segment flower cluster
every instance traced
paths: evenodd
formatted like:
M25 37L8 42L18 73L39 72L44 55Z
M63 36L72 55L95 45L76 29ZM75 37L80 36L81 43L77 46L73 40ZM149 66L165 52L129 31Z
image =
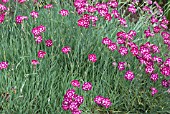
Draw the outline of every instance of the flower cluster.
M4 61L0 62L0 70L5 69L9 68L8 67L8 63L9 62Z
M84 101L84 97L79 95L75 94L75 90L73 89L69 89L65 92L67 93L64 95L63 103L62 101L62 106L63 110L69 110L73 113L71 114L81 114L82 111L78 109L83 102ZM85 82L82 86L82 90L87 91L92 89L92 84L89 82ZM73 80L72 79L71 84L73 87L78 87L79 89L80 85L80 82L77 80Z
M106 108L109 108L112 104L109 98L105 98L102 96L96 96L94 99L94 101L97 105L102 106Z
M64 46L66 47L63 47L61 51L65 54L68 54L71 50L72 49L68 46Z
M117 20L121 22L119 23L125 27L127 27L127 24L125 19L121 17L120 16L120 15L117 9L116 9L118 6L118 2L115 0L111 1L111 0L107 2L97 3L93 5L88 4L88 1L86 0L75 0L74 3L74 5L78 14L80 15L83 14L83 15L78 21L78 26L82 27L87 28L90 26L90 21L92 22L92 26L96 26L96 21L97 23L98 18L99 17L95 16L95 12L96 12L107 21L111 21L113 16L115 17L113 18L119 19ZM108 9L110 8L111 10ZM109 12L110 11L112 12Z
M78 109L83 102L84 101L84 97L79 95L75 94L75 90L73 89L69 89L65 92L67 93L64 95L63 103L62 101L62 106L63 110L69 110L73 113L71 114L81 114L82 111Z
M34 36L35 41L39 44L40 43L42 42L42 38L41 33L45 32L46 31L46 27L42 25L38 25L40 26L35 27L32 29L32 33Z

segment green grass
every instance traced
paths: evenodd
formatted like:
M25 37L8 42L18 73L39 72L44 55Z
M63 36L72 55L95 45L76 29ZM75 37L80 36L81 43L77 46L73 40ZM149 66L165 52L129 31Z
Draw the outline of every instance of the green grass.
M76 89L76 93L84 96L85 100L79 109L83 110L83 114L101 114L128 113L160 113L165 114L170 113L170 99L169 95L166 91L167 89L162 88L161 83L163 76L159 73L160 76L158 81L154 83L150 81L149 76L144 73L144 66L140 66L139 62L129 53L127 56L123 57L117 52L110 52L101 42L103 37L110 37L115 43L116 39L116 33L123 30L127 32L131 29L137 30L137 35L134 39L138 45L144 43L148 40L152 43L162 46L160 57L167 51L165 46L163 46L163 41L159 34L153 39L145 39L143 32L147 27L147 23L143 24L145 17L146 16L140 17L139 23L136 24L132 23L128 28L124 28L118 25L118 21L113 19L111 22L107 23L101 18L95 27L91 27L88 29L81 28L77 26L77 21L79 17L75 11L74 7L64 2L62 7L58 2L54 2L54 7L52 10L48 11L42 8L39 9L39 18L35 21L29 16L30 12L36 9L30 4L26 5L14 4L6 4L9 5L17 5L15 6L14 16L7 16L5 22L0 25L0 61L8 61L9 65L8 69L0 71L0 94L7 93L10 95L9 100L2 96L0 96L0 114L66 114L71 112L61 110L61 106L64 95L67 89L72 88L70 82L74 79L78 79L81 83L88 81L93 84L93 88L91 91L85 92L80 89ZM43 42L38 45L35 43L34 38L31 32L32 28L41 24L47 27L46 33L43 33L43 41L50 38L54 41L53 46L48 49ZM109 97L111 99L112 105L109 109L100 108L93 102L94 96L101 95L105 97ZM111 65L113 61L119 62L120 61L126 61L131 65L121 72ZM18 14L28 16L30 18L21 25L15 24L15 16L20 15ZM131 70L135 73L135 79L131 82L125 80L124 76L126 70ZM98 61L93 64L87 58L89 53L96 53ZM64 8L70 11L70 15L67 17L63 17L57 13L63 8ZM37 53L40 49L48 52L44 59L39 59L37 57ZM67 45L71 47L71 53L66 55L61 52L61 48ZM153 98L151 95L150 86L156 86L159 91ZM37 59L41 62L40 63L35 70L31 64L32 59ZM12 86L16 88L16 93L11 90ZM160 71L157 68L156 71Z

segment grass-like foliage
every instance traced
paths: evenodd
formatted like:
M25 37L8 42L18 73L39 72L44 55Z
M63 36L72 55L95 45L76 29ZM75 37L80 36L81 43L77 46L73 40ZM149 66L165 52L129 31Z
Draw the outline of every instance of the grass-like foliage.
M122 2L124 1L109 0L103 3L93 0L77 0L73 1L61 0L34 1L12 0L6 2L2 0L4 2L0 4L0 92L0 114L68 114L66 113L80 114L79 110L83 114L93 114L140 113L165 114L170 113L170 52L170 33L167 28L168 21L164 15L162 8L155 2L151 2L151 0L145 0L148 2L138 3L137 0ZM94 8L94 12L86 9L89 5ZM81 96L82 102L76 100L76 96ZM101 102L97 96L103 96Z

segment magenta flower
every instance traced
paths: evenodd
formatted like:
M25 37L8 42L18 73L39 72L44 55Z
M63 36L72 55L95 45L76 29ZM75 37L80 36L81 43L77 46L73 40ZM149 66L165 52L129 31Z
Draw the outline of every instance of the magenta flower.
M59 11L59 14L63 15L61 16L65 16L69 15L69 14L68 10L64 9L63 9Z
M114 9L113 8L112 13L114 16L114 18L120 18L120 14L119 14L118 10Z
M32 34L35 36L39 36L41 33L46 31L46 27L42 25L40 25L38 26L33 28L32 30Z
M162 80L161 84L163 85L161 86L168 88L170 85L168 81L169 80L164 79L165 80Z
M51 47L53 44L53 43L52 39L49 39L45 41L45 43L47 47Z
M6 3L10 1L8 0L1 0L2 2L6 4Z
M102 44L107 45L108 45L112 43L111 39L110 39L107 37L106 37L102 39Z
M164 63L164 65L169 66L170 68L170 58L167 58Z
M158 80L158 74L157 73L155 74L151 74L150 79L155 82Z
M79 88L80 86L80 82L77 80L72 80L71 83L72 86L77 87Z
M91 90L92 88L92 84L89 82L85 82L82 86L82 90L87 91Z
M27 1L25 0L14 0L17 2L21 4Z
M38 60L32 60L31 63L33 65L35 65L39 64Z
M128 7L128 11L134 14L135 14L137 10L133 4L132 4Z
M3 23L5 18L5 13L1 14L0 15L0 23Z
M133 72L129 70L129 71L126 72L124 77L127 81L128 80L132 81L134 78L135 77Z
M38 44L42 42L42 36L40 35L38 36L34 36L34 38L37 43Z
M109 108L112 104L109 98L104 98L102 101L101 105L105 107L105 108Z
M116 43L110 43L108 46L108 48L112 51L116 50L117 48L117 47Z
M148 29L144 31L145 36L146 38L151 37L155 36L154 35L154 33L151 33L149 26Z
M73 89L68 89L66 92L66 97L70 98L74 98L75 94L75 90Z
M121 71L125 69L125 66L126 62L118 62L118 69Z
M111 1L111 0L108 2L107 1L107 5L111 7L112 8L117 8L118 6L118 2L115 0Z
M71 102L69 106L69 110L74 111L74 110L78 110L79 104L77 102L73 101L74 102Z
M81 114L82 112L83 111L77 109L73 111L72 110L72 114Z
M97 96L94 98L94 102L99 105L101 105L102 102L104 98L103 96Z
M157 92L158 94L158 90L156 88L152 87L151 88L152 93L151 91L152 96L154 96Z
M153 29L154 33L159 33L161 29L159 26L155 26Z
M87 8L87 10L89 13L93 13L97 11L95 7L94 6L90 6L90 4Z
M48 4L44 6L44 9L49 9L53 8L53 5L52 4Z
M84 99L84 97L82 96L77 95L74 99L76 103L77 101L78 105L81 105L83 103Z
M8 62L3 61L1 62L0 63L0 70L5 69L9 68L8 67Z
M147 6L143 6L142 10L145 11L150 11L150 8Z
M7 7L1 4L0 5L0 12L5 12L3 11L7 10Z
M113 20L112 19L111 13L110 15L109 13L105 15L105 20L109 21Z
M19 16L16 16L15 20L17 24L21 24L22 23L24 19L28 20L28 17L27 16L23 16L17 15Z
M165 76L170 76L170 67L166 66L162 66L160 70L161 74Z
M147 65L146 67L145 65L145 70L146 74L152 74L154 71L155 70L153 65Z
M118 20L119 20L121 25L125 27L127 27L128 26L126 20L123 18L118 18Z
M139 53L138 48L132 47L130 51L131 52L133 56L137 56Z
M150 20L151 23L153 24L158 22L158 19L156 17L152 16Z
M88 57L89 61L93 62L93 63L97 61L97 59L96 54L89 54Z
M119 50L119 53L123 56L127 55L128 53L128 48L127 48L123 46L121 46Z
M38 53L38 58L44 58L44 57L46 54L46 52L41 50L39 50Z
M33 11L29 14L33 17L31 18L38 18L39 14L38 12L34 11Z
M69 51L70 53L71 49L69 46L66 46L62 48L62 52L66 54L68 54Z

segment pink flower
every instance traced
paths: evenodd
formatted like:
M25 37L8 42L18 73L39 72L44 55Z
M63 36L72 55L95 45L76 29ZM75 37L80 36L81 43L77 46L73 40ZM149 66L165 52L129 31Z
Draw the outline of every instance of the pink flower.
M107 2L107 6L108 5L112 8L117 8L118 6L118 2L115 0Z
M28 20L28 17L27 16L23 16L17 15L19 16L16 16L15 20L17 24L21 24L22 23L24 19Z
M144 33L146 37L146 38L151 37L155 36L154 35L154 33L151 33L149 26L148 29L144 31Z
M70 53L71 49L69 46L66 46L62 48L62 52L66 54L68 54L69 51Z
M38 60L33 60L31 61L32 65L36 65L39 64Z
M105 108L109 108L112 104L109 98L104 98L102 101L101 105L105 107Z
M6 4L6 3L10 1L8 0L1 0L2 2Z
M69 14L68 10L64 9L63 9L59 11L59 14L63 15L61 16L65 16L69 15Z
M0 12L5 12L3 11L7 10L7 7L1 4L0 5Z
M164 79L163 81L162 79L162 83L161 81L162 86L168 88L170 85L168 82L168 80Z
M134 14L135 14L137 10L133 4L132 4L128 7L128 11Z
M117 19L121 22L119 23L125 27L127 27L127 23L125 19L123 18L121 18Z
M75 94L75 90L73 89L69 89L67 90L65 96L66 94L66 97L70 98L74 98Z
M148 73L151 74L152 74L154 70L155 70L153 65L148 65L145 67L145 71L148 75Z
M157 73L155 74L151 74L150 79L155 82L158 80L158 74Z
M53 5L52 4L48 4L44 6L44 9L49 9L53 8Z
M87 91L91 90L92 88L92 84L89 82L85 82L82 86L82 90Z
M80 105L76 102L74 101L70 103L69 108L71 111L78 110L78 105Z
M39 14L38 12L34 11L33 11L29 14L33 17L31 18L38 18Z
M160 70L161 74L165 76L170 76L170 67L168 66L163 66Z
M84 97L82 96L77 95L74 99L76 103L77 101L79 106L80 105L83 103L84 99Z
M8 62L3 61L1 62L0 63L0 70L5 69L9 68L8 67Z
M5 13L1 14L0 15L0 23L3 23L5 18Z
M47 47L51 47L53 44L53 43L52 39L49 39L45 41L45 43Z
M21 4L27 1L25 0L14 0L17 2Z
M105 20L109 21L113 20L112 19L111 13L110 15L109 13L105 15Z
M113 10L112 11L113 16L114 14L114 18L119 18L120 16L119 12L117 12L119 11L115 9Z
M87 10L89 13L95 13L93 12L97 11L95 7L93 6L89 6L88 5Z
M138 48L134 47L131 47L133 48L129 51L131 52L133 56L137 56L139 53Z
M110 39L107 37L106 37L102 39L102 44L107 45L108 45L112 43L111 39Z
M72 86L77 87L79 88L80 86L80 82L77 80L72 80L71 83Z
M95 54L89 54L88 57L89 61L93 62L93 63L97 61L97 58Z
M46 54L46 52L41 50L39 50L38 53L38 58L44 58L44 57Z
M32 30L32 34L35 36L39 36L41 33L46 31L46 27L42 25L40 25L38 26L33 28Z
M121 71L125 69L126 62L118 62L118 69Z
M167 58L164 63L164 65L169 66L170 68L170 58Z
M82 112L83 111L77 109L73 111L72 110L72 114L81 114Z
M153 29L154 33L159 33L161 29L159 26L155 26Z
M90 23L89 19L80 18L77 22L79 24L77 25L81 27L88 28L90 24Z
M151 91L152 96L154 96L157 92L158 94L158 90L156 88L152 87L151 88L152 93Z
M133 72L129 70L129 71L126 72L124 77L127 81L128 80L132 81L134 78L135 77Z
M117 48L117 47L116 43L110 43L108 46L108 48L112 51L116 50Z
M124 56L128 54L128 49L126 48L127 47L121 46L119 50L119 53L123 56Z
M97 96L94 98L94 102L99 105L101 105L102 101L104 98L103 96Z
M38 36L34 36L34 38L37 43L38 44L42 42L42 36L40 35Z
M152 16L150 20L152 24L159 22L158 21L158 19L153 16Z
M145 6L141 9L144 11L150 11L150 8L147 6Z

